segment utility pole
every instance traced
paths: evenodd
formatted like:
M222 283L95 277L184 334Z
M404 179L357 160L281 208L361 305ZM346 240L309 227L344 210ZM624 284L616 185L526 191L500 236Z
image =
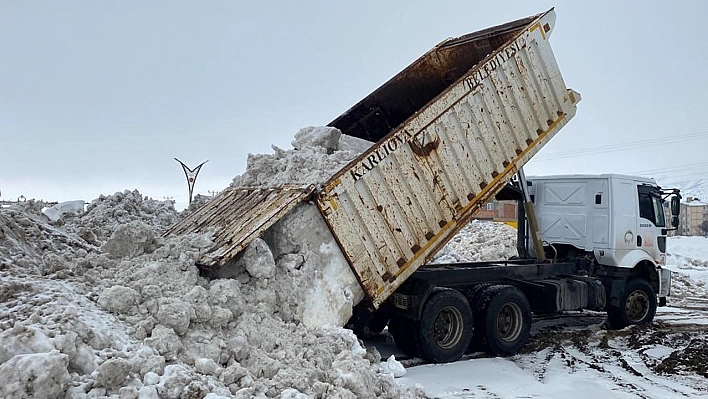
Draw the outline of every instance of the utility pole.
M176 158L173 158L178 162L179 162L182 167L186 177L189 191L189 203L191 204L193 196L193 190L197 176L201 168L208 160L203 162L196 167L192 169L186 166L183 162Z

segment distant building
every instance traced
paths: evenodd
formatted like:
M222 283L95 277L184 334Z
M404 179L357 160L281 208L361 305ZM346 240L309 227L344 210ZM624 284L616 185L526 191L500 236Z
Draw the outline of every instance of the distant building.
M705 227L704 222L708 221L708 204L702 202L697 198L688 196L685 201L681 203L680 219L679 228L676 235L693 236L708 235L708 231L705 231L703 227Z
M473 218L483 220L489 220L503 222L515 226L517 221L517 201L501 201L493 200L488 203L473 216Z

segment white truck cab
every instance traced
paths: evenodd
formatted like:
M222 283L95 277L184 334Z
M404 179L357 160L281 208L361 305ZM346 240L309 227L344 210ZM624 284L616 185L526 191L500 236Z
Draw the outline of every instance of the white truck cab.
M664 298L670 293L670 271L663 268L666 256L666 237L668 229L664 203L668 197L672 197L672 214L678 216L678 190L662 190L652 178L615 174L596 175L528 176L529 190L538 220L540 238L550 257L584 252L593 256L596 262L611 274L624 274L619 269L612 272L612 268L623 269L642 276L648 280L660 298ZM677 217L672 224L677 226Z

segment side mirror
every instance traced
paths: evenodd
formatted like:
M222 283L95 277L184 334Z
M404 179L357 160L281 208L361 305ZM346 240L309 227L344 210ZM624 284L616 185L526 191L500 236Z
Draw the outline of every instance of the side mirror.
M680 213L680 200L678 196L673 196L671 199L671 211L672 215L679 215Z
M679 217L677 216L673 216L671 221L672 225L672 227L677 228L679 227Z

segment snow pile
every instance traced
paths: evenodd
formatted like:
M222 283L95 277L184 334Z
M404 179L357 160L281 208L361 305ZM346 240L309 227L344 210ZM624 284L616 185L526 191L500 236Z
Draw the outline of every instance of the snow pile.
M161 201L142 196L138 190L126 191L107 196L102 195L90 203L87 207L85 214L78 216L71 213L65 214L56 222L55 226L62 227L65 231L76 234L92 245L100 246L107 241L119 226L134 221L141 221L149 225L159 234L177 222L179 217L172 201Z
M338 129L329 127L310 127L299 130L292 143L294 149L286 150L273 146L274 154L249 154L247 162L246 172L234 178L231 186L278 186L288 184L320 184L325 182L336 172L355 158L368 147L371 143L351 137L343 136ZM338 149L341 141L343 149Z
M265 234L265 240L257 243L260 252L270 252L279 265L287 270L287 274L265 282L256 282L256 289L271 293L262 306L276 308L285 321L297 320L312 328L324 326L342 327L352 315L352 308L364 297L364 293L325 222L314 204L304 202L276 224ZM321 184L356 157L372 143L342 135L338 129L327 127L309 127L300 130L292 141L293 149L286 151L273 146L274 154L249 155L246 172L234 179L232 186L277 186L285 184ZM222 268L217 274L221 277L233 277L247 285L252 271L246 269L244 264L253 264L252 260L239 258ZM247 258L249 250L242 257Z
M77 251L90 251L94 248L82 239L64 232L46 223L47 219L41 212L41 204L30 201L7 208L0 208L0 270L12 266L20 273L48 274L54 266L56 260L73 254Z
M77 398L245 398L256 397L325 398L422 397L420 390L399 387L392 378L402 373L393 358L381 366L378 352L364 349L351 331L338 327L362 294L350 288L359 285L350 277L341 277L342 271L349 270L331 236L322 235L309 205L299 207L261 239L256 241L224 271L232 276L202 277L194 262L213 244L208 237L200 234L162 239L159 234L175 215L173 208L143 198L138 192L125 192L95 200L84 214L65 214L52 224L34 207L0 209L0 396L4 398L56 397ZM329 156L342 157L335 150Z
M510 226L502 223L477 220L473 220L448 242L444 248L438 253L431 263L446 263L502 260L517 256L516 242L517 230Z

